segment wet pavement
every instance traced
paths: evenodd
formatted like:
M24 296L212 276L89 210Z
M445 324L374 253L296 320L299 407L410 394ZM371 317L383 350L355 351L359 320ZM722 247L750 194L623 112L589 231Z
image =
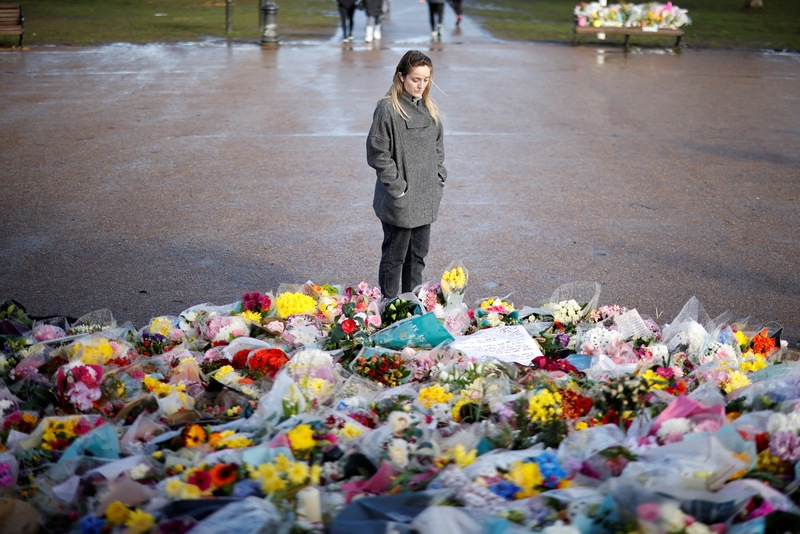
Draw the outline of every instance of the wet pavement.
M602 284L601 303L631 306L663 323L672 320L691 297L696 296L712 317L726 312L755 326L780 323L795 340L800 332L800 231L800 56L760 51L674 50L504 42L493 39L468 18L457 31L449 7L442 42L431 42L426 7L415 0L395 0L380 43L363 43L364 13L357 13L356 43L287 41L263 50L256 42L68 48L37 47L0 53L0 173L4 190L0 226L0 297L15 298L34 315L79 315L109 307L119 322L131 321L138 327L155 315L176 314L195 303L233 303L246 291L276 291L281 283L376 281L381 228L370 207L375 173L365 163L365 139L375 102L388 88L395 64L408 48L420 48L434 59L435 96L445 115L446 164L450 173L425 275L435 280L452 260L462 260L471 274L466 300L507 295L516 305L538 304L563 283L587 280Z

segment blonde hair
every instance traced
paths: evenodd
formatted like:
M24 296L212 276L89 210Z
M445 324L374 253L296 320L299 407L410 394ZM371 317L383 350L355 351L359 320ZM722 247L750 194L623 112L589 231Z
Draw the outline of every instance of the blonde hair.
M433 85L433 67L431 59L423 53L417 50L409 50L403 56L398 64L394 74L392 84L385 97L390 100L393 108L400 116L407 120L409 117L407 113L400 104L400 100L404 93L404 90L402 78L406 76L415 68L421 66L426 66L430 68L431 74L431 79L423 92L421 99L423 104L437 125L441 119L441 114L436 104L430 96L430 90Z

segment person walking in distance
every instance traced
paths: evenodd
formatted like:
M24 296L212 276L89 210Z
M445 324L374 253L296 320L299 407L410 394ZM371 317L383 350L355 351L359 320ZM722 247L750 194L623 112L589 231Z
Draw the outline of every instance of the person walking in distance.
M365 40L368 44L374 40L380 40L382 36L381 33L381 26L383 14L383 0L365 0L365 8L367 19L366 33Z
M337 3L341 20L343 35L343 42L350 42L353 38L353 25L354 15L356 8L356 0L337 0Z
M459 27L462 19L463 11L463 0L449 0L449 3L456 15L456 27Z
M444 164L444 153L442 117L430 94L433 72L432 60L419 50L410 50L403 55L395 70L389 91L376 105L366 143L367 164L377 172L372 208L382 224L383 236L378 276L379 285L384 297L389 300L412 290L423 282L422 276L429 247L431 225L437 218L447 174Z
M429 19L431 30L431 34L432 40L441 40L444 12L445 0L427 0L429 11ZM420 0L421 4L426 0Z

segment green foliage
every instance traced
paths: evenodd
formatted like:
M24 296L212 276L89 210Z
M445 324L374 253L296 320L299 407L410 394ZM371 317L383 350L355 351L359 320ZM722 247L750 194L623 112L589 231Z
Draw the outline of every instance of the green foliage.
M231 34L226 34L226 20L227 4L225 0L103 0L27 0L22 4L25 21L25 45L43 44L88 45L124 42L135 43L198 41L208 39L226 38L256 42L260 40L260 0L236 0L231 3ZM303 0L303 2L278 2L279 37L294 36L314 38L330 38L335 32L338 19L334 4L329 0ZM9 38L0 35L0 45L9 46L16 43L16 36Z

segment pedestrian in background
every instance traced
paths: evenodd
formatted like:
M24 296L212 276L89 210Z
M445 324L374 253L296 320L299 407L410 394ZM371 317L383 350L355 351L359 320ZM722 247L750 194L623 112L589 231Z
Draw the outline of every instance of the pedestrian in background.
M367 19L366 33L365 40L367 43L381 39L381 26L383 14L383 0L364 0Z
M441 40L444 12L445 0L427 0L429 11L429 17L432 39L437 40ZM419 0L421 4L426 0Z
M383 296L390 300L402 293L410 292L423 282L424 261L429 249L431 224L436 220L447 174L444 164L443 128L442 118L430 94L433 71L431 59L419 50L410 50L404 54L396 68L389 91L377 104L366 144L367 163L377 172L372 208L382 224L383 234L378 279Z
M463 12L463 8L462 6L463 0L449 0L449 3L456 15L456 27L459 27L462 19Z
M353 38L353 25L354 15L356 8L356 0L337 0L337 3L341 20L343 35L343 42L350 42Z

